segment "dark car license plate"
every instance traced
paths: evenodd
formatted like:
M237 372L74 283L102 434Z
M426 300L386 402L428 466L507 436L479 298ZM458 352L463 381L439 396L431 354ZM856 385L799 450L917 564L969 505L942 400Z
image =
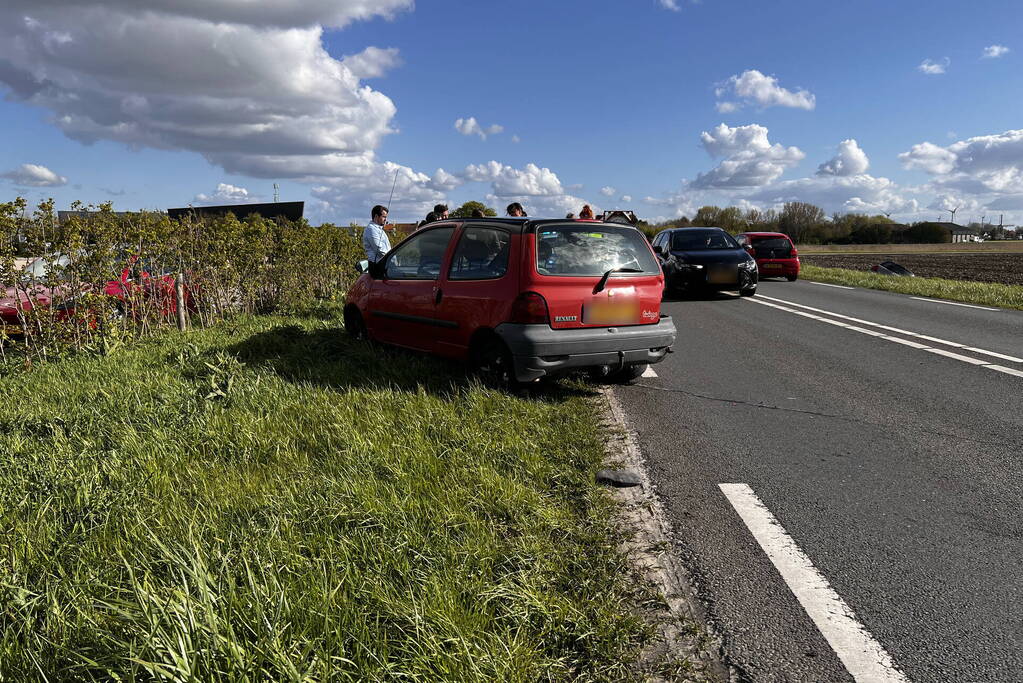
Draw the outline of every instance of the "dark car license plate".
M710 269L707 275L707 282L711 284L729 284L737 282L737 268L734 266L718 266Z

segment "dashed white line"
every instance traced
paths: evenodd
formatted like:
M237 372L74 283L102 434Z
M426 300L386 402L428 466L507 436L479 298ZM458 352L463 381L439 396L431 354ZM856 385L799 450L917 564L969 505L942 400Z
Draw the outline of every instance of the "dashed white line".
M641 377L646 378L657 378L658 376L651 366L648 366L644 372L642 373Z
M928 302L973 308L990 311L1001 311L1002 309L981 306L943 300L912 296L911 299Z
M851 609L817 569L748 485L739 483L731 484L722 483L719 487L741 518L791 590L856 682L874 682L908 683L909 679L899 670L889 654L860 623Z
M758 295L756 299L764 299L830 316L841 319L878 328L960 349L994 357L1016 363L1023 363L1023 358L1016 357L982 349L943 339L917 333L857 318L840 314L785 300L762 295ZM757 301L753 298L747 297L746 301Z
M827 283L823 283L811 281L806 281L811 284L830 287L846 289L855 289L854 287L838 285L834 284Z

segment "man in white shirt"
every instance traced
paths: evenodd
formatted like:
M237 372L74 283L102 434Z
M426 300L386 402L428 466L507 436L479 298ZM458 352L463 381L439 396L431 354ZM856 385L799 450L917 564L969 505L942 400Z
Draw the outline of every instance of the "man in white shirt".
M390 241L383 227L387 224L388 209L381 205L375 205L371 213L371 222L365 229L363 235L363 244L368 260L372 263L377 262L382 259L391 248Z

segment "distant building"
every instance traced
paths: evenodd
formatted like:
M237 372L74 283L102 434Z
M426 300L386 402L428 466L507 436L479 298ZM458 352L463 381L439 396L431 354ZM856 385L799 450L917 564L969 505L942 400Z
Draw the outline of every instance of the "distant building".
M304 202L285 202L250 204L243 204L212 206L202 206L168 209L169 218L178 220L189 215L200 217L217 217L231 213L241 220L253 213L267 219L283 218L292 221L298 221L302 219L304 211Z

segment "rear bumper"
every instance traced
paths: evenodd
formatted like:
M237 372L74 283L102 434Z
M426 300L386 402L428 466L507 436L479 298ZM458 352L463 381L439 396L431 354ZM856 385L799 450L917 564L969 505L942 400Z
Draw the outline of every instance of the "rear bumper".
M676 329L671 318L665 315L657 324L620 327L608 327L555 330L546 325L531 325L503 323L494 330L511 350L517 380L525 382L569 369L596 367L606 365L622 367L639 363L656 363L662 360L676 339Z

